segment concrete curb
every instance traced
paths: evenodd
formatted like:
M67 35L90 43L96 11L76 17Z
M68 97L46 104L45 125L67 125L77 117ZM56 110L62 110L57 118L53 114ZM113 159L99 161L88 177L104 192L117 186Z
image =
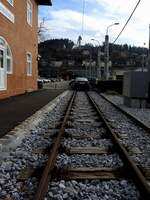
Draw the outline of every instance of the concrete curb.
M18 125L4 136L0 139L0 154L9 152L17 147L22 141L25 136L29 134L32 129L35 129L38 124L44 120L46 114L54 109L55 107L60 101L63 98L67 95L69 91L66 91L64 92L51 101L49 103L29 117L24 121L20 124Z

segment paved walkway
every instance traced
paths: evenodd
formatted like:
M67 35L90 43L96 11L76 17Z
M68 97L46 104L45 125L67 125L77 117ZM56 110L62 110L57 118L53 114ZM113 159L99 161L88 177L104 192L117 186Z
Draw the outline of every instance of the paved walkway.
M54 90L56 89L44 89L38 91L21 95L9 98L4 100L0 100L0 138L17 125L33 114L38 110L44 106L52 100L57 96L63 92L65 90L60 89Z

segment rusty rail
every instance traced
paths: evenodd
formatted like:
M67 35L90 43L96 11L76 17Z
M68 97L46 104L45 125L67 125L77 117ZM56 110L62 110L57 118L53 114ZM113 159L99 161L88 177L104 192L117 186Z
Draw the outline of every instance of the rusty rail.
M120 142L116 135L112 130L110 126L107 122L104 116L100 110L100 109L91 96L87 93L87 95L89 98L91 102L95 108L98 114L102 120L105 125L106 129L107 129L111 136L111 137L115 143L117 148L118 148L120 156L124 159L122 160L125 161L125 164L129 170L129 173L131 177L132 177L138 188L140 192L143 199L146 200L150 200L150 187L147 182L145 178L138 167L136 165L130 158L126 150L122 144Z
M47 192L48 188L48 183L51 176L50 172L51 173L54 167L55 163L58 153L61 141L61 139L64 133L66 124L67 121L73 104L76 94L76 92L74 92L68 104L66 113L64 118L60 129L58 133L58 135L54 144L50 152L49 151L49 156L48 161L42 175L37 192L34 199L37 200L43 200Z

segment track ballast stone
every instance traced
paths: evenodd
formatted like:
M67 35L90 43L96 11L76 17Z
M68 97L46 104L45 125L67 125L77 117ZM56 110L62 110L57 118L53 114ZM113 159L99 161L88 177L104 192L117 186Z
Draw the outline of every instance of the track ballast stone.
M38 126L33 130L31 130L27 136L23 139L21 144L14 150L10 154L10 156L5 158L6 159L1 160L0 167L0 199L10 198L10 197L14 200L27 200L32 199L35 194L33 190L35 189L34 185L38 184L36 178L32 178L28 180L23 183L22 181L18 181L18 176L23 169L30 168L38 168L45 165L47 161L48 156L41 153L36 153L37 150L46 149L51 147L52 141L51 137L56 133L56 128L63 115L63 113L71 96L72 92L71 92L61 99L61 103L57 104L54 109L46 114L42 122L40 122ZM22 191L22 186L25 184L28 189L26 192Z
M68 167L76 168L79 167L102 167L100 168L107 167L116 167L116 168L124 166L118 155L118 154L113 153L115 154L105 155L106 154L101 155L97 155L81 154L72 155L68 156L65 154L60 154L56 163L57 167L61 168Z
M134 108L128 107L124 105L123 104L123 96L113 95L103 94L103 95L114 103L119 106L126 111L127 111L132 114L136 116L138 118L143 122L150 128L150 109L148 108Z
M150 169L150 158L149 154L150 150L150 134L138 126L131 120L122 113L119 111L112 105L104 99L94 92L90 92L93 98L96 102L100 109L108 120L110 124L113 128L117 135L120 139L120 141L127 149L131 150L131 153L133 150L133 155L132 157L138 166L146 168L149 167ZM138 148L141 153L136 154L134 151L135 147Z
M81 181L76 181L74 180L70 181L66 181L62 180L60 181L52 181L49 185L49 191L46 199L44 200L61 200L65 199L70 200L139 200L140 196L136 189L134 185L131 181L124 180L118 181L114 180L110 181L103 181L95 180L87 181L89 180Z
M80 140L82 139L77 139L71 138L73 139L66 138L68 139L65 139L62 141L63 145L64 146L68 148L75 147L98 147L103 148L108 147L112 147L112 143L110 139L99 139L101 140L91 138L85 139L87 138Z

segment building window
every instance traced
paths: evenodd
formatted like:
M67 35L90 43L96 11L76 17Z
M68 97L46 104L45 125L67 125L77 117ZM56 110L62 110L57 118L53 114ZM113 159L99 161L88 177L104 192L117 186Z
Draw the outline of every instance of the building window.
M15 16L4 4L0 2L0 13L3 15L9 20L13 23L15 22Z
M0 68L4 68L4 54L3 50L0 49Z
M3 57L3 61L4 63L3 64L5 65L3 65L6 70L8 74L12 74L12 54L9 46L5 40L1 38L0 39L0 49L4 50L3 51L3 55L4 53Z
M30 0L28 0L27 3L27 23L32 26L32 4Z
M27 53L27 75L30 76L32 75L32 54L31 53Z
M4 41L1 37L0 40L0 45L1 47L5 47L5 39Z
M13 6L14 4L14 0L6 0Z
M11 74L12 72L12 56L11 51L9 47L10 46L7 46L6 55L6 61L7 69L7 73Z

